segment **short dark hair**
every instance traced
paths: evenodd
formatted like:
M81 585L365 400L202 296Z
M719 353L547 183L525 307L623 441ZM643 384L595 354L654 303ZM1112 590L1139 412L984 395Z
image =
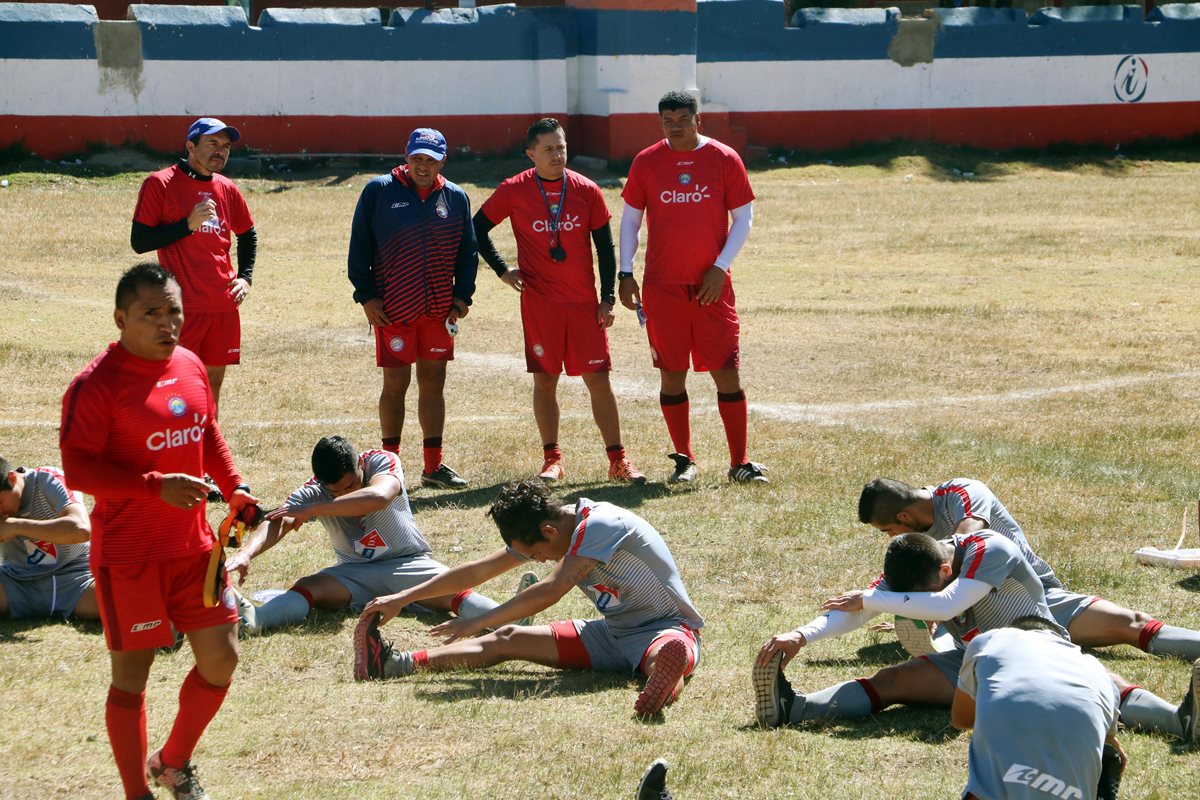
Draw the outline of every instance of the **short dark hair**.
M4 458L0 455L0 491L9 491L15 488L8 480L7 476L9 472L13 471L11 464Z
M864 485L859 500L858 512L861 523L887 525L897 521L897 513L921 498L917 488L903 482L887 478L877 477Z
M545 483L538 479L529 479L507 484L493 502L487 514L494 520L506 545L510 545L515 541L532 546L545 539L539 528L543 523L557 518L564 502L552 493Z
M357 468L358 455L353 445L342 436L335 435L324 437L318 441L312 453L311 463L314 476L324 485L335 484Z
M172 273L155 262L142 262L128 269L122 276L117 285L115 295L115 308L123 310L127 310L141 287L146 286L161 288L176 280Z
M1060 628L1052 621L1046 618L1035 615L1026 615L1013 620L1007 627L1013 628L1025 631L1047 630L1061 636Z
M562 129L561 125L557 119L552 117L545 117L535 122L527 128L526 141L526 145L527 149L532 149L537 146L538 139L541 135L554 132Z
M945 554L940 543L925 533L909 532L894 538L889 542L884 561L884 578L890 590L899 592L926 591L937 582L941 567L945 561Z
M658 111L661 115L662 111L673 110L687 109L693 114L698 113L698 102L695 96L688 92L679 90L672 90L663 95L660 99L658 105Z

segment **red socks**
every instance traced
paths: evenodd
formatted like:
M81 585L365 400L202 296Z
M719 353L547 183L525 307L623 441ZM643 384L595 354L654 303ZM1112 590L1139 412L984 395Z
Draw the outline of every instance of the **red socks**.
M186 677L180 689L178 712L171 732L162 750L162 760L165 765L180 768L189 760L199 739L223 703L229 687L217 687L204 680L194 667Z
M614 464L623 459L626 458L626 451L622 444L618 443L606 448L606 452L610 465Z
M141 798L150 793L146 778L147 740L147 722L145 700L145 692L133 694L110 686L105 709L106 725L111 747L121 778L126 797L130 800Z
M725 430L730 453L731 467L737 467L747 462L747 404L744 391L740 390L734 393L717 393L718 408Z
M443 453L441 437L432 437L423 440L423 451L424 473L429 474L433 473L441 466Z
M691 448L689 415L690 407L687 392L676 395L669 395L660 393L660 404L663 416L675 451L688 456L689 460L695 460Z
M401 437L383 437L381 440L381 449L397 454L399 453Z

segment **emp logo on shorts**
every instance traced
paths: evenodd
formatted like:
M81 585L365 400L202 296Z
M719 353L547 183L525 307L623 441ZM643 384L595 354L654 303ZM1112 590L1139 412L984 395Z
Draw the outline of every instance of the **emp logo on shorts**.
M1047 773L1042 773L1030 766L1018 764L1012 764L1003 777L1003 782L1023 785L1064 800L1081 800L1085 796L1079 788L1068 785L1063 781Z
M130 633L136 633L155 629L162 624L162 620L155 620L148 622L143 622L135 624L130 628Z

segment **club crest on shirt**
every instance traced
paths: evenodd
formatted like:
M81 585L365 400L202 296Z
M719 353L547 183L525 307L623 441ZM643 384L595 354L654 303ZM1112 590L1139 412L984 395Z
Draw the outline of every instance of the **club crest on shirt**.
M391 336L388 342L389 349L393 352L398 353L402 351L405 347L405 342L400 336Z
M693 177L690 173L680 173L678 180L681 185L686 186L691 184Z
M57 549L56 545L50 542L40 541L26 540L27 560L27 565L32 566L48 566L57 563L58 557Z
M187 405L185 400L179 395L171 395L167 400L167 407L170 413L176 417L182 417L187 411Z
M593 600L597 609L601 611L614 611L621 606L620 593L617 588L607 586L601 583L597 583L586 586L587 592L593 596Z
M440 196L435 206L435 211L440 218L444 219L448 218L449 210L444 197Z
M372 530L361 538L353 543L354 549L356 554L366 559L372 559L379 555L386 552L390 549L382 537L377 530Z

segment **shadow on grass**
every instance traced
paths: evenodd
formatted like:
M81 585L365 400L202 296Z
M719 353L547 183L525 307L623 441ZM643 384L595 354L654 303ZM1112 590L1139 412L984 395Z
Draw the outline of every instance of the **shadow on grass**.
M580 695L606 691L614 688L633 687L638 684L633 677L622 674L586 671L558 671L535 677L524 675L505 675L500 667L498 672L483 677L467 674L441 673L437 675L439 685L419 688L414 693L418 698L434 702L455 702L465 700L476 700L482 697L502 699L522 700L549 696Z
M501 482L487 485L473 486L460 490L448 490L424 487L410 488L409 493L410 505L414 513L423 510L436 510L442 508L488 508L506 483Z
M788 728L800 732L818 733L849 740L862 740L888 738L901 738L933 745L939 745L957 738L963 733L949 725L949 708L922 706L897 706L872 717L855 720L842 720L806 723ZM756 722L740 726L740 730L752 732L762 730Z
M1194 592L1200 592L1200 573L1196 573L1177 582L1176 585L1184 590Z
M550 486L565 502L572 504L584 497L594 501L608 502L630 509L636 508L646 502L674 494L675 490L660 482L649 482L643 485L622 484L608 482L574 483L560 487ZM424 510L435 510L443 508L488 508L507 482L502 482L485 486L471 487L458 491L426 488L422 487L410 490L410 505L414 513Z
M65 625L69 626L82 633L103 636L103 629L99 620L87 620L73 619L65 620L58 618L33 618L29 619L8 619L0 620L0 645L24 642L36 642L36 631L50 626Z
M898 642L881 642L861 647L856 651L857 659L849 659L842 657L820 658L805 658L802 664L822 666L844 665L851 671L866 667L885 667L899 664L909 659L909 655Z

